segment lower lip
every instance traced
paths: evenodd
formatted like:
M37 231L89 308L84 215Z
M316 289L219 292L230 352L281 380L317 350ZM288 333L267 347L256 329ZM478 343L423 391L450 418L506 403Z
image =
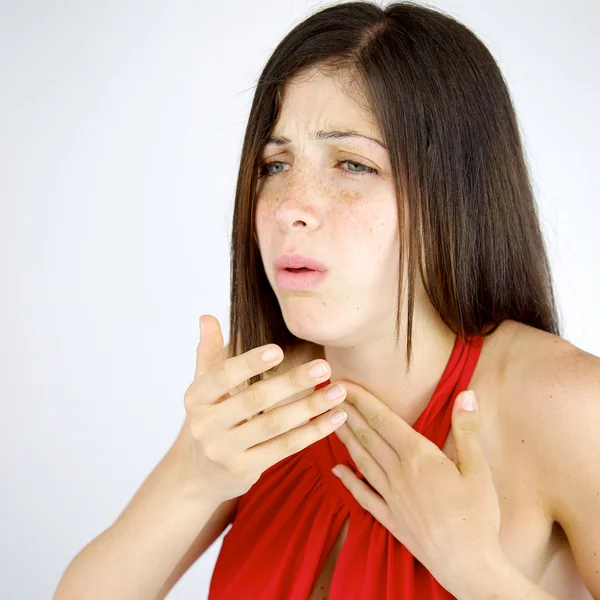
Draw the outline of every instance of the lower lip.
M293 290L307 290L315 287L327 278L329 272L325 271L299 271L295 272L284 270L277 270L275 276L276 282L279 288Z

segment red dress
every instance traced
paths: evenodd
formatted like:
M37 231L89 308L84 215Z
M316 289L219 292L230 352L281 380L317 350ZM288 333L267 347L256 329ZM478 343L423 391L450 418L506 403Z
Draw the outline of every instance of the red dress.
M369 513L362 508L347 489L330 471L337 464L345 464L363 479L344 444L334 432L301 451L280 461L264 472L250 490L239 499L230 530L225 534L210 584L209 600L307 600L344 522L349 515L349 529L335 566L328 598L332 600L449 600L453 598L392 534ZM477 335L465 341L457 336L451 355L430 402L412 427L442 448L450 431L452 407L457 394L467 389L485 338ZM316 388L328 385L329 380Z

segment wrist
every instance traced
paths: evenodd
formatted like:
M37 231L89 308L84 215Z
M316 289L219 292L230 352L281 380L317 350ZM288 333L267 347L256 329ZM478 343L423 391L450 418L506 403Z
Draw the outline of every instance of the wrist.
M165 456L165 470L169 472L166 476L170 481L169 485L176 489L182 501L186 503L195 504L200 503L210 508L216 509L225 499L216 497L214 493L215 489L208 484L201 476L198 471L195 454L191 451L187 452L172 448L170 452Z
M499 547L487 552L482 552L480 556L481 560L468 569L468 573L462 577L461 589L453 593L458 600L503 600L507 597L505 592L514 574L515 568L508 560L500 547Z

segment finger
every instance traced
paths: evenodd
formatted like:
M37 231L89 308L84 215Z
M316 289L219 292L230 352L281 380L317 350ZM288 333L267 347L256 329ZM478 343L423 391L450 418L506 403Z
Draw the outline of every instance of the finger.
M329 365L321 359L317 359L308 363L297 366L286 372L255 383L219 404L218 410L214 414L214 425L221 428L227 428L232 427L253 416L272 407L282 400L304 392L327 380L330 374ZM290 427L298 425L301 421L292 424L281 421L281 413L276 410L260 416L262 425L273 422L272 428L291 425L282 431L287 431ZM311 375L311 369L318 365L322 365L326 371L319 375ZM265 440L256 438L253 443L259 443ZM247 428L245 432L254 431L254 428ZM326 390L319 390L324 395ZM303 415L304 422L308 417Z
M350 415L351 412L357 410L350 406L346 410L348 416L346 423L335 432L347 449L360 475L382 496L387 496L390 486L390 479L388 474L379 462L361 442L369 435L373 438L377 434L371 431L370 435L364 428L357 432L349 425ZM357 436L361 436L362 440Z
M263 470L319 441L329 435L344 422L332 423L331 416L339 410L335 409L322 415L299 427L265 442L259 444L246 451L242 456L249 468Z
M391 511L386 501L375 491L370 488L366 483L362 481L345 465L336 465L335 470L339 474L338 476L341 481L360 505L364 509L371 514L377 520L385 526L390 522Z
M403 419L377 398L363 388L345 380L338 381L347 388L347 402L353 405L362 415L369 427L375 431L401 456L419 451L423 446L425 438L417 432Z
M336 433L348 449L359 470L383 496L384 494L382 486L389 486L390 479L399 475L402 458L379 434L370 427L364 418L352 404L346 403L348 416L345 427L339 429ZM362 468L356 460L361 460ZM381 477L382 472L386 477Z
M287 403L246 422L241 423L236 429L236 434L231 444L231 452L236 455L250 448L300 427L344 402L344 394L332 400L325 395L327 391L338 386L333 385L326 388L311 392L308 396L291 403Z
M219 321L213 315L202 315L199 320L200 334L200 338L196 352L196 360L194 380L201 375L210 371L222 360L223 346L223 337Z
M214 359L215 366L209 371L202 373L191 385L189 390L194 399L190 411L196 405L201 406L211 404L219 406L232 397L237 397L237 389L249 379L274 367L283 359L283 353L278 345L270 344L262 347L255 348L235 357ZM275 349L275 358L266 360L261 358L266 350Z
M455 400L452 413L452 428L455 442L457 457L457 467L462 474L466 476L484 471L488 468L487 463L479 438L479 412L477 408L477 401L474 392L470 391L466 391L460 393ZM469 392L473 394L474 403L469 411L463 408L462 401L469 398Z

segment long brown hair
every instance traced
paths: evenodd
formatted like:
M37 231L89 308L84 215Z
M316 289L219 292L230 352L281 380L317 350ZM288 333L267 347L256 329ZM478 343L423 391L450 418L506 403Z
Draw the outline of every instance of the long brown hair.
M244 140L236 190L231 245L230 343L233 356L268 343L277 343L285 352L305 343L288 331L275 295L266 276L255 236L256 191L262 152L281 111L283 86L292 77L314 67L328 74L351 73L365 94L388 149L397 200L400 231L409 231L409 236L400 236L399 273L404 273L403 258L408 257L407 357L410 366L416 266L429 298L445 324L461 337L479 334L489 335L507 318L560 336L551 274L515 113L506 82L490 51L471 30L445 13L411 2L395 2L384 8L369 0L332 5L308 17L285 36L267 61L257 83ZM396 319L396 345L399 337L403 282L399 280ZM249 380L250 385L262 378L260 374Z

